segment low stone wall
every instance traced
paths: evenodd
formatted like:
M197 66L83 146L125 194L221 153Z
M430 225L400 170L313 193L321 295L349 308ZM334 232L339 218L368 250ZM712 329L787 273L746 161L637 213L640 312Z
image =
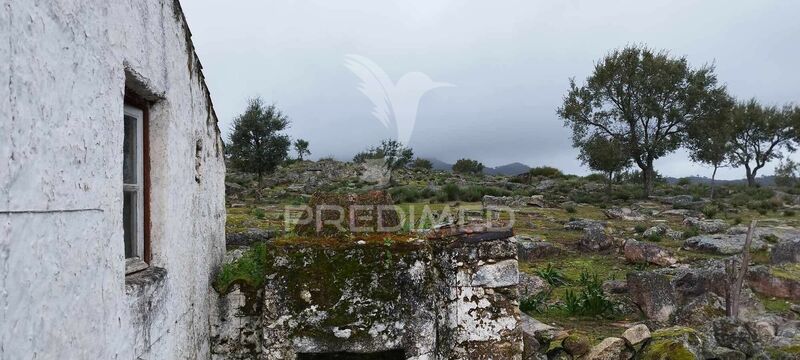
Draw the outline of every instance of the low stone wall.
M510 232L450 232L427 240L409 239L361 244L335 245L311 244L268 245L269 268L263 288L250 292L235 285L228 294L218 297L217 311L212 320L212 351L214 359L295 359L301 354L340 353L378 353L393 350L402 350L406 359L521 359L522 345L517 287L519 273L516 255L516 244Z

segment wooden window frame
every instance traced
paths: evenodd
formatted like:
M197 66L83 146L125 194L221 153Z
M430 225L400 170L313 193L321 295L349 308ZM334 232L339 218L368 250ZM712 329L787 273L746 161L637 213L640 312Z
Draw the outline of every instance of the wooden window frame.
M142 130L141 135L142 145L142 154L141 158L142 174L141 184L142 188L142 218L136 220L141 222L142 240L142 257L126 258L126 267L125 271L126 275L146 269L151 264L152 258L150 209L151 197L150 156L149 127L149 110L150 104L145 100L133 95L126 89L124 100L125 107L131 107L140 110L142 115L141 124Z

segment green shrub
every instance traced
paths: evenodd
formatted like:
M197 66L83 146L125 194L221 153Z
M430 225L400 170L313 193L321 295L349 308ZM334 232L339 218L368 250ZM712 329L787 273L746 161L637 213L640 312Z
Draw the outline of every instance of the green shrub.
M242 257L232 263L224 264L214 280L213 285L214 289L223 294L227 293L232 285L238 283L253 290L259 290L263 284L266 277L267 255L266 244L262 243L258 243L243 253Z
M251 214L257 218L262 220L266 218L266 213L264 209L256 207L251 210Z
M608 179L604 174L598 173L593 173L583 177L584 180L592 182L598 182L603 183L608 181Z
M680 178L677 182L677 185L682 186L690 185L691 183L690 179L685 177L684 178Z
M691 227L689 228L683 232L683 238L685 239L699 235L699 231L697 228Z
M647 230L647 226L643 224L636 224L634 228L637 233L643 233Z
M573 205L568 205L564 207L564 210L568 213L573 214L577 212L577 210L575 206Z
M743 220L740 216L736 216L733 221L734 225L738 225L742 224Z
M536 270L536 275L540 277L553 287L557 287L568 284L568 282L562 272L557 269L553 267L552 263L548 263L547 267L543 269Z
M795 216L795 211L793 210L785 210L783 213L783 215L787 217L791 217Z
M657 233L652 233L645 237L646 240L652 242L659 242L663 239L662 238L661 234Z
M542 313L547 307L547 302L549 301L551 293L550 291L542 291L535 295L526 297L521 300L519 307L521 311L528 313Z
M714 218L718 212L719 210L718 206L713 204L706 204L701 210L702 213L708 218Z
M542 166L540 167L536 167L529 170L529 175L533 177L558 178L562 178L565 175L558 169L553 167L547 166Z
M596 273L590 274L584 270L580 275L578 281L582 288L577 294L571 289L566 290L563 300L563 308L565 312L571 315L596 316L606 315L613 311L614 306L614 302L607 298L602 288L602 282Z

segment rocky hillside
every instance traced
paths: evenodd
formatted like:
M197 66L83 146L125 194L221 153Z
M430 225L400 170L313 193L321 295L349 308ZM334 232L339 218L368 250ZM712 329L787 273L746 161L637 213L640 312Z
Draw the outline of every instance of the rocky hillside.
M705 184L674 185L658 184L653 197L642 198L639 184L605 184L591 177L465 176L445 172L401 170L390 176L374 166L328 161L300 162L283 167L260 183L252 176L232 172L228 177L228 244L248 244L254 241L274 241L284 233L285 205L304 203L315 192L362 192L378 188L387 190L402 211L421 213L426 207L440 214L446 209L457 209L469 219L486 215L513 222L521 270L519 307L523 315L527 359L744 359L749 358L800 359L800 226L795 189L751 188L730 184L717 189L718 198L708 199L709 189ZM742 251L750 221L756 220L747 268L744 274L738 318L727 316L732 290L742 265ZM408 225L404 229L429 228L438 224L422 222Z

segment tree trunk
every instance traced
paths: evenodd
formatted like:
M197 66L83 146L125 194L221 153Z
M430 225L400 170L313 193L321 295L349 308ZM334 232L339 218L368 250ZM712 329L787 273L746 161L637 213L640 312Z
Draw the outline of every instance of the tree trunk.
M645 198L649 197L652 193L654 180L654 175L653 160L647 159L646 166L642 174L644 182L644 194Z
M745 164L746 173L748 185L750 187L755 187L756 185L755 177L756 175L756 171L751 169L749 165L750 164Z
M735 267L735 263L732 259L728 265L729 280L730 282L728 289L726 303L726 312L727 316L733 319L737 319L739 314L741 294L744 278L748 271L750 256L750 248L757 221L753 220L750 224L747 234L745 243L742 250L741 266L737 273Z
M714 165L714 169L712 174L711 183L711 192L710 197L712 201L714 199L715 191L715 176L718 169L718 165Z

